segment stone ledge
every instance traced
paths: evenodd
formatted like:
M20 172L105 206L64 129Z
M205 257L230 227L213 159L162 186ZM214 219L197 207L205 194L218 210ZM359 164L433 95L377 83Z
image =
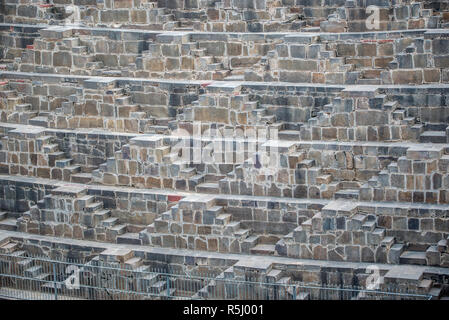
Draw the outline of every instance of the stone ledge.
M298 204L304 208L313 207L321 209L330 203L337 201L333 199L326 200L322 199L294 198L266 197L262 196L227 195L221 194L199 194L175 190L157 189L144 189L98 185L87 185L81 184L41 178L36 178L21 176L0 175L0 180L3 184L10 183L17 183L24 186L36 184L55 188L65 186L83 187L88 189L88 194L97 195L110 195L115 192L118 195L130 194L143 196L147 199L151 200L167 201L169 196L179 196L186 197L191 196L203 199L215 199L220 205L224 205L223 201L231 201L258 202L264 203L268 206L268 203L291 204ZM384 211L392 210L397 208L402 209L433 210L440 210L449 212L449 205L400 202L372 202L354 201L344 206L353 207L355 206L365 208L379 208Z
M209 260L209 262L216 261L210 265L226 265L231 266L241 261L241 266L252 265L259 261L264 265L271 265L278 269L283 269L290 270L294 269L305 270L338 270L341 272L345 270L362 270L374 265L384 272L397 268L397 265L372 263L329 261L280 257L258 256L243 254L219 253L181 249L162 248L136 245L122 244L101 243L93 241L51 237L11 231L6 231L0 230L0 239L26 240L38 244L64 249L81 249L93 251L99 253L107 249L114 249L126 252L130 250L134 251L134 255L151 259L165 261L179 261L184 260L186 264L190 265L194 264L196 260L200 261ZM429 275L449 276L449 268L434 267L426 266L409 266L418 273Z

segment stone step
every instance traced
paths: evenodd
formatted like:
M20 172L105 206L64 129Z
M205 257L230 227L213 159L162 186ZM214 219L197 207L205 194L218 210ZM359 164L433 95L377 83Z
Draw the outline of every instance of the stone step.
M441 240L437 243L437 247L438 251L442 253L447 252L448 252L448 247L449 241L447 239L443 239Z
M93 213L94 225L96 226L100 224L111 216L111 212L110 210L102 209L104 210L100 210Z
M159 274L147 274L140 278L138 278L136 279L138 288L141 289L138 291L148 292L149 288L153 285L158 282L160 278Z
M376 226L377 225L375 220L370 220L363 223L361 227L362 231L369 232L373 232L375 230Z
M196 186L196 191L200 193L219 194L219 184L217 183L206 182L208 183L203 183Z
M0 221L5 220L7 217L8 213L6 212L0 212Z
M14 90L5 90L3 91L4 90L0 91L0 97L9 98L13 98L14 96L17 100L17 92Z
M430 299L434 300L437 300L441 298L442 294L442 289L441 287L437 287L433 286L428 292L429 296L430 294L432 298Z
M298 169L306 168L310 168L314 166L315 166L315 160L311 159L305 159L296 165Z
M0 222L0 230L12 231L16 231L17 229L17 221L16 219L8 218L1 221Z
M163 280L155 283L149 288L149 293L161 294L167 287L167 281Z
M425 252L429 247L429 245L424 243L408 243L406 249L409 251L414 251Z
M396 110L392 113L394 121L395 120L399 120L397 121L403 120L406 116L406 110Z
M326 184L326 185L332 182L332 175L321 175L316 178L316 183L317 185Z
M275 245L269 244L259 244L252 248L250 250L251 254L268 255L272 256L275 255L276 251L275 249Z
M297 292L296 295L296 300L310 300L310 293L306 292ZM299 290L300 290L300 288L296 289Z
M439 266L441 262L441 253L438 249L438 246L431 246L427 248L426 253L426 261L427 265L434 266Z
M221 63L212 63L208 65L207 68L208 71L213 71L222 70L223 68L223 64Z
M88 52L88 47L86 46L76 46L72 47L72 52L76 54L87 54Z
M240 229L240 222L238 221L230 221L225 225L223 233L225 235L233 235L236 231Z
M196 175L197 171L196 172L196 168L186 168L182 170L181 170L179 174L180 177L187 179L191 177Z
M227 224L231 221L232 215L230 214L220 214L215 220L215 224L217 225L221 225L223 226Z
M309 231L313 230L312 229L312 219L308 219L301 224L302 230Z
M408 285L413 284L417 286L420 284L423 279L423 270L417 268L413 266L393 266L384 276L384 283L387 285L392 284L396 286L406 284Z
M169 211L162 213L162 214L160 218L160 219L162 219L157 221L169 221L173 219L172 212L173 211ZM155 221L158 219L159 219L158 217Z
M54 281L49 281L51 282L43 283L41 286L41 287L46 293L50 293L54 294L56 288L57 291L60 292L66 288L64 283L57 282L55 283ZM50 277L51 279L51 274ZM56 284L56 287L55 285Z
M418 145L414 145L407 149L407 159L414 160L428 160L439 159L443 156L444 152L444 148L443 146L423 144L416 144Z
M378 79L366 79L362 78L357 80L357 84L362 85L378 85L382 84L382 80Z
M30 268L29 268L24 271L24 275L27 277L32 278L34 278L39 275L42 274L43 269L42 266L34 266Z
M113 217L106 219L102 221L102 225L106 227L112 227L118 224L119 223L119 219L116 217Z
M164 290L160 292L160 295L162 299L168 298L175 297L176 293L176 289L174 288L171 288Z
M127 226L125 225L113 225L112 227L108 227L108 230L112 232L118 236L119 235L125 234L127 230Z
M407 250L402 253L400 257L400 263L403 264L423 265L427 265L426 254L425 252L415 251L409 251Z
M16 262L21 261L25 259L26 259L27 252L23 250L16 250L19 248L15 248L17 249L11 254L12 259Z
M193 49L191 50L190 50L192 55L196 57L204 57L206 55L206 51L208 50L204 49Z
M280 140L297 141L301 140L300 139L300 131L294 130L281 130L283 131L279 131L278 136Z
M56 161L58 160L65 159L65 155L64 152L63 152L57 151L59 152L48 153L49 165L51 167L55 167L56 165Z
M18 112L25 112L30 111L32 107L31 104L19 104L15 105L15 110Z
M74 204L74 209L77 211L82 211L88 205L94 202L95 201L95 197L90 195L86 195L75 199Z
M381 228L375 228L373 231L367 234L367 240L368 244L373 245L380 245L383 240L385 236L385 229Z
M335 193L335 199L338 199L359 200L359 190L354 190L349 189L345 190L340 190Z
M71 182L75 183L88 184L92 181L92 174L90 173L75 173L70 176L70 178Z
M53 278L52 274L48 273L42 273L38 275L33 278L39 281L37 281L39 287L40 286L46 283L45 281L47 281Z
M213 206L213 207L208 209L203 212L203 224L214 224L216 218L223 213L223 207L219 206Z
M446 132L444 131L424 131L420 136L419 141L423 143L447 143L447 139Z
M42 149L44 153L53 153L59 151L59 147L58 144L46 144L42 146Z
M326 206L324 206L321 211L322 212L324 216L334 216L338 214L342 215L353 216L357 211L358 206L357 203L351 201L339 200L329 202Z
M80 173L81 171L81 167L77 165L71 165L64 168L63 169L64 174L68 174L70 176L74 174Z
M266 115L262 117L261 117L260 121L266 123L275 123L276 121L276 116L274 115Z
M103 202L92 202L94 203L89 203L85 205L84 210L86 212L91 212L91 213L102 210L103 208Z
M243 81L245 80L244 75L232 75L228 76L221 80L226 81Z
M30 259L23 259L19 261L17 261L16 265L20 273L24 273L25 270L32 267L34 263L34 260Z
M246 239L250 234L250 230L246 229L239 229L234 232L234 236L242 239Z
M126 267L130 268L134 270L143 265L143 260L139 257L134 257L124 261L125 267Z
M266 282L269 283L274 283L278 281L282 278L283 272L280 270L276 269L272 269L267 275L266 278Z
M14 242L6 242L0 246L0 253L4 253L9 254L13 252L18 249L18 244ZM11 231L10 229L9 231ZM12 231L14 231L13 229Z
M283 277L276 282L276 283L282 285L288 285L292 283L292 281L291 277Z
M241 244L242 253L250 253L250 249L256 246L258 242L259 236L255 235L251 235L244 239L242 243Z
M132 250L124 248L108 248L100 253L99 258L100 261L105 262L123 262L134 257L134 254Z
M139 236L139 233L124 233L124 234L117 236L116 241L117 244L122 244L141 245L142 243L142 242Z
M388 172L393 173L397 173L399 169L398 168L398 164L396 163L392 163L390 164L389 164L387 168L388 168Z
M251 114L253 114L251 115L258 118L262 118L266 113L266 109L262 108L260 108L252 110Z
M28 124L30 125L43 127L47 128L48 126L48 117L44 116L38 116L28 120Z
M146 230L141 232L144 234L146 233L144 233L145 231L150 234L155 233L156 233L156 228L154 223L147 225Z

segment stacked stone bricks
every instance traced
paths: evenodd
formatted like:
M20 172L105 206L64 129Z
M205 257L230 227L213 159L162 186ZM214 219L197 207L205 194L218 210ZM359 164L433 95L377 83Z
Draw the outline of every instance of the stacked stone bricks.
M70 239L83 240L87 249L106 244L118 247L97 255L90 263L118 261L135 268L168 260L159 255L141 256L139 250L167 249L167 255L183 256L183 263L170 262L185 273L199 266L217 272L216 280L191 296L207 299L225 278L240 280L256 274L260 281L346 285L368 281L368 265L380 268L383 286L394 285L440 297L446 292L449 275L449 10L448 1L390 0L73 0L23 1L3 0L0 5L0 235L6 238L4 252L11 252L40 235L55 243ZM200 254L219 253L224 262L218 265L208 260L191 263ZM283 297L307 298L291 291ZM237 298L231 289L227 298ZM80 256L92 256L81 249ZM345 265L344 276L338 276Z

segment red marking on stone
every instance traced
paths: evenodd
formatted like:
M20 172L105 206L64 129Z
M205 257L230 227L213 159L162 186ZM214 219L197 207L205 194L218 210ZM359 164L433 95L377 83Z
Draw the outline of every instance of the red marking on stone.
M0 85L4 85L8 84L8 81L2 81L1 83L0 81Z
M13 32L14 31L14 27L12 26L10 26L10 31Z
M202 86L203 88L208 86L213 83L211 82L207 82L209 83L205 83L201 84L201 88Z
M23 83L26 81L22 79L18 79L14 81L18 82Z
M182 198L182 196L169 195L168 197L168 201L171 202L177 202L181 200Z
M55 5L51 4L40 4L41 9L42 8L47 8L52 7Z
M34 49L34 45L27 45L26 48L29 49L33 50Z

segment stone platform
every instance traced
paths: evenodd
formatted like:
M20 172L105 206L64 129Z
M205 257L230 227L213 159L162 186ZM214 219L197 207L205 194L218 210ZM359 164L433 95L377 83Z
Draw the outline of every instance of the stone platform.
M438 298L446 296L449 261L449 8L446 1L384 0L238 0L206 1L123 0L95 1L55 1L25 4L7 0L0 8L0 237L4 252L27 251L49 254L48 248L57 247L60 255L124 263L134 268L168 262L185 274L200 266L223 277L240 279L261 273L266 281L300 281L304 283L367 286L371 266L379 268L385 288L392 285ZM207 288L191 297L206 297Z

